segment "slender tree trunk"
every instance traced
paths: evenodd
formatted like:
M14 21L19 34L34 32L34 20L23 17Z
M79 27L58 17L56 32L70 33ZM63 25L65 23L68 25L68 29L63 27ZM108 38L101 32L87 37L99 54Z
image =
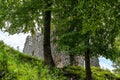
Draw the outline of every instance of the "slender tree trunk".
M70 54L69 57L70 55L70 65L73 66L78 66L78 60L77 62L76 57L77 55Z
M73 54L69 54L70 60L70 66L75 66L75 59ZM70 80L77 80L73 78L76 76L71 76L67 79Z
M73 66L74 66L74 55L70 54L69 57L70 55L70 65Z
M51 11L45 11L44 14L44 61L45 65L47 65L51 68L55 66L52 56L51 51L50 38L50 31L51 33L50 29L51 17ZM46 9L47 9L52 5L50 4L51 3L47 4ZM45 1L48 2L50 1Z
M90 50L88 49L85 53L85 65L86 75L86 79L84 80L92 80L92 75L91 77L92 74L90 66L90 55L89 57L90 53Z

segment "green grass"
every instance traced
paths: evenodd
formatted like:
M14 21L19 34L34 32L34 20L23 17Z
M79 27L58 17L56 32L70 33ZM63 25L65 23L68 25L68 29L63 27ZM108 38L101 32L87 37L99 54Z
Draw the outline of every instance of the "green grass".
M34 57L29 56L16 50L15 50L2 42L1 40L0 43L0 80L67 80L66 77L66 75L69 79L70 78L69 75L73 76L75 79L76 80L84 80L85 78L85 71L83 67L79 66L68 66L62 69L59 69L55 68L51 71L53 72L49 72L48 68L44 65L43 66L43 61L40 60ZM120 80L120 76L118 75L116 75L112 73L108 70L104 70L100 68L92 67L92 71L93 75L92 73L93 80L118 80L116 79Z
M98 67L91 67L92 71L92 77L93 79L91 80L120 80L120 74L119 76L115 74L110 72L109 70L105 70ZM76 76L75 80L79 80L79 79L81 80L85 80L85 71L83 67L79 66L66 66L68 67L64 68L64 71L70 74L72 74Z
M58 76L57 73L58 75L58 71L56 70L55 69L53 74L52 72L50 73L47 67L43 65L43 62L34 57L31 57L22 53L18 52L20 51L15 50L12 48L6 45L1 41L0 42L0 80L59 80L57 79L62 80L64 80L64 77L61 77L61 75Z

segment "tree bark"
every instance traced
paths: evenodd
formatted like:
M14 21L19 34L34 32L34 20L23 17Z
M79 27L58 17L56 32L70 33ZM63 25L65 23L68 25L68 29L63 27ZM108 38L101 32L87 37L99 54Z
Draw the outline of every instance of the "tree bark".
M55 66L52 56L51 51L50 38L51 29L50 31L51 16L51 12L52 11L48 10L44 12L44 47L43 45L44 49L44 64L49 66L51 68ZM48 9L51 5L51 3L49 3L46 5L46 9ZM48 2L49 2L49 1L48 0Z
M85 53L85 67L86 75L86 79L84 80L92 80L92 75L91 77L92 74L90 66L90 50L88 49Z
M69 57L70 55L70 65L73 66L74 66L74 55L70 54Z
M70 54L69 53L70 59L70 65L73 66L78 66L79 63L78 62L76 59L76 56L78 55Z

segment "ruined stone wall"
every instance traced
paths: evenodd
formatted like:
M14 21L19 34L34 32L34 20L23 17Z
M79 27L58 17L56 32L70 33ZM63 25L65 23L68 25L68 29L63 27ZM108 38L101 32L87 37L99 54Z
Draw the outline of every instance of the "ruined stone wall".
M26 41L24 45L24 47L23 52L28 54L32 56L35 56L41 59L43 59L43 35L39 34L41 33L36 33L36 35L32 37L33 36L27 36Z
M33 36L27 36L26 41L24 45L24 47L23 52L32 56L35 56L39 58L40 59L44 59L43 52L43 35L40 34L42 33L36 33L35 36L31 37ZM57 52L56 47L58 46L54 44L55 45L51 44L51 50L53 59L56 65L56 66L61 67L68 65L69 65L69 55L67 55L63 52Z
M91 66L100 67L99 62L99 60L97 56L95 56L91 58L90 61Z
M23 52L30 55L38 57L40 59L44 59L43 54L43 35L40 33L36 33L35 36L32 37L30 36L27 37L26 40L24 47ZM65 54L67 53L61 51L60 53L60 51L58 52L56 48L57 48L57 44L51 44L51 50L53 59L57 67L62 67L70 64L70 61L69 54ZM76 55L75 57L75 61L77 65L83 65L84 67L84 58L85 57L81 56ZM94 66L99 66L99 62L98 57L94 57L92 58L91 59L91 65Z

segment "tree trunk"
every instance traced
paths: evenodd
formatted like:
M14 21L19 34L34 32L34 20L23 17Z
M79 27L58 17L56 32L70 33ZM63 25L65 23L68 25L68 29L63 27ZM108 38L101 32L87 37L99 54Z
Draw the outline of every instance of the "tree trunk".
M44 47L43 45L44 49L44 64L47 65L51 68L55 66L52 56L51 51L50 38L50 31L51 33L50 29L51 15L51 11L49 10L50 11L45 11L44 14ZM46 9L47 9L52 5L50 3L46 5ZM48 0L48 2L49 2L49 1Z
M74 66L74 55L70 54L69 57L70 55L70 65L73 66Z
M69 54L70 58L70 66L76 66L75 59L75 55L71 54ZM75 75L71 75L68 79L69 80L76 80L75 76L76 77Z
M88 49L85 53L85 65L86 75L86 79L84 80L92 80L92 75L91 77L92 74L90 66L90 50Z

